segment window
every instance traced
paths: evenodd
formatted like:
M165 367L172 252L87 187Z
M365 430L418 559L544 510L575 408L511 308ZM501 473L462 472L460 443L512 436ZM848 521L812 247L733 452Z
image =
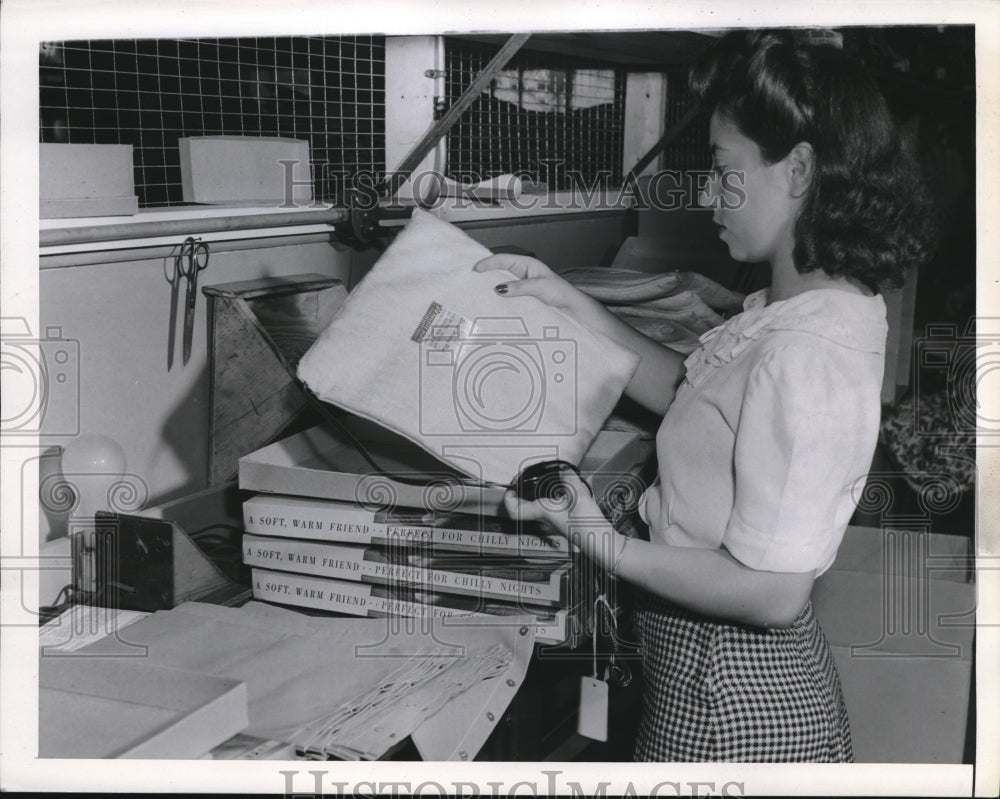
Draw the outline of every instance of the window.
M522 51L501 71L488 90L477 99L448 134L446 173L456 179L487 178L509 173L526 172L535 181L555 190L572 188L574 179L589 187L600 181L610 186L622 183L625 76L621 70L589 61ZM445 40L446 103L453 103L499 48L460 40Z
M360 171L383 172L385 147L385 37L321 37L74 41L44 43L40 49L41 142L130 144L134 146L135 184L141 208L182 204L178 137L206 135L282 136L309 140L314 166L314 195L321 200L337 197L339 174L351 176Z
M131 144L134 149L135 184L141 208L183 205L178 138L207 135L279 136L309 140L316 198L337 203L344 197L342 185L361 173L383 176L386 169L386 39L378 36L320 36L113 40L46 42L40 48L40 142ZM588 59L523 51L510 62L447 134L446 174L459 180L517 172L552 190L622 184L626 73L621 68ZM496 52L499 46L445 38L445 104L452 104Z

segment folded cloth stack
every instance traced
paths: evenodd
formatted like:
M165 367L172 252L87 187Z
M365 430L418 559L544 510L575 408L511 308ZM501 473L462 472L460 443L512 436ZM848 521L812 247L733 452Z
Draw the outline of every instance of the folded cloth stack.
M723 323L723 314L741 311L745 295L729 290L699 273L678 271L657 274L610 268L593 267L571 269L560 274L576 287L603 303L617 316L651 338L685 355L698 347L700 334Z

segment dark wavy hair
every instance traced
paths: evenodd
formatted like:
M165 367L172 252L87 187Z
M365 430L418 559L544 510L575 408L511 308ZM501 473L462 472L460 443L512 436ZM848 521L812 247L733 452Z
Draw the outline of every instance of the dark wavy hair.
M902 143L884 98L864 68L833 44L811 43L788 31L772 32L736 32L724 35L690 73L691 90L706 113L718 112L758 145L765 163L780 161L801 141L812 145L814 156L813 179L796 222L793 258L798 272L805 273L820 269L830 275L853 278L874 289L900 285L907 269L928 260L936 237L930 203L913 155Z

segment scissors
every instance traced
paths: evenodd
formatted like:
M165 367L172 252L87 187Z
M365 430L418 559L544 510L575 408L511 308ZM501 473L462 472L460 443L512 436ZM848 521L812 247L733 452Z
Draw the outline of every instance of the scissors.
M184 364L188 362L190 356L192 343L197 292L198 273L208 267L209 258L209 249L208 244L188 236L181 245L177 260L179 275L187 280L187 296L184 323L183 358Z

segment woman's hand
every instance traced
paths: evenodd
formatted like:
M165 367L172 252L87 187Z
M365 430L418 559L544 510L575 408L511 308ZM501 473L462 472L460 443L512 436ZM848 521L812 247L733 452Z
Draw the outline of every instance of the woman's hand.
M496 288L497 293L510 297L525 296L532 296L551 306L564 311L577 318L584 306L590 302L588 297L554 272L542 262L532 257L513 254L497 254L488 257L477 263L474 268L476 272L486 272L492 270L506 270L514 274L519 280L499 284Z
M495 254L477 263L474 268L478 273L498 269L506 269L519 279L496 286L496 291L504 297L532 296L572 317L594 332L608 337L639 355L640 362L625 391L629 397L653 412L663 414L671 403L682 374L684 357L643 335L610 312L599 302L575 287L540 261L531 257L513 254Z
M519 521L540 521L548 525L556 533L565 537L598 565L607 568L614 564L616 552L621 548L620 537L604 516L589 489L575 472L567 470L562 472L563 496L555 499L541 498L535 501L521 500L513 490L508 490L504 496L504 505L509 517Z

